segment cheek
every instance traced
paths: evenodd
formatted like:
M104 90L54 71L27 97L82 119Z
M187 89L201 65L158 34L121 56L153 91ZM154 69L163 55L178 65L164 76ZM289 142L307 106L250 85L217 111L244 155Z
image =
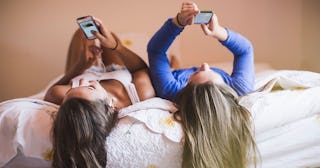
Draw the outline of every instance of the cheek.
M220 84L225 83L223 79L219 74L214 74L216 75L213 75L212 79L214 83Z
M103 99L107 97L108 95L108 94L104 88L100 87L98 87L100 88L96 90L98 93L99 98L102 98Z

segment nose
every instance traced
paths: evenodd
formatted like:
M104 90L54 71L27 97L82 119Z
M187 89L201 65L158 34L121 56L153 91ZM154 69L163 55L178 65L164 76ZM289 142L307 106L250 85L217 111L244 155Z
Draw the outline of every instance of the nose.
M207 63L203 63L200 68L199 70L202 71L206 71L210 69L209 65Z

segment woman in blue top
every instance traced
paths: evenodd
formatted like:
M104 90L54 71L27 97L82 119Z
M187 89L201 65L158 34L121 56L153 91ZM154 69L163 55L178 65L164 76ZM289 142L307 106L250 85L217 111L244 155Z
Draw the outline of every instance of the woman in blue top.
M184 29L188 25L192 25L195 16L200 12L196 4L192 2L184 2L180 12L173 18L168 19L161 28L157 31L148 44L148 52L151 77L157 96L176 102L179 108L176 118L181 121L186 133L183 156L183 160L182 167L220 167L236 168L246 167L252 162L256 165L256 157L257 153L256 144L253 137L251 125L251 116L248 110L238 104L238 97L246 94L252 92L254 83L254 72L253 49L252 45L246 38L231 30L220 26L216 15L214 15L208 25L202 24L201 27L205 35L210 36L216 39L233 53L234 57L234 67L231 75L217 68L210 68L205 62L200 68L196 67L171 71L169 62L166 53L167 50L174 40Z

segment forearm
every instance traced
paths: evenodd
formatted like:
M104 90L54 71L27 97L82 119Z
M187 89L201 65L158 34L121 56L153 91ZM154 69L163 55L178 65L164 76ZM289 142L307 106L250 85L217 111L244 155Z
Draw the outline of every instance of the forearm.
M242 56L249 52L253 52L253 48L252 44L247 38L236 32L229 29L226 29L228 35L226 40L225 41L221 41L221 44L228 48L234 55L235 56Z
M72 68L67 72L66 73L58 82L53 85L65 85L69 84L70 81L75 77L83 73L85 71L83 70L82 69L73 67L74 68Z
M148 53L150 52L148 51L157 52L163 52L165 53L171 45L175 39L183 30L183 28L177 26L177 25L172 22L172 19L168 19L164 24L154 35L150 40L147 47Z
M148 44L147 48L149 61L149 67L153 84L154 87L158 96L168 99L172 95L168 95L168 93L171 93L172 88L176 88L177 82L172 73L169 61L166 52L169 47L172 43L176 37L184 29L177 27L173 22L172 24L172 19L168 19L165 23L155 34L151 39Z
M116 52L123 62L129 71L133 73L134 72L139 71L137 70L147 69L148 67L144 60L139 56L135 53L126 47L121 44L122 43L118 42L119 43L114 52Z
M234 57L233 70L231 76L235 79L243 83L243 87L244 86L248 88L252 88L254 83L254 56L253 47L250 41L242 35L228 29L228 35L229 33L227 40L221 43L225 46L233 53Z
M82 71L77 71L77 69L71 68L71 70L66 73L61 79L49 88L45 95L44 100L47 101L60 105L61 104L67 90L71 87L69 84L72 79L82 73Z
M179 36L180 32L184 29L177 27L173 22L172 24L172 19L168 19L164 24L154 35L150 40L147 47L149 64L151 73L152 76L157 75L164 72L168 73L168 77L170 72L171 75L171 70L169 61L166 53L168 49L175 39L178 34Z
M218 26L218 27L215 34L212 36L221 42L226 41L228 37L228 33L226 29L227 28L221 27L223 26Z

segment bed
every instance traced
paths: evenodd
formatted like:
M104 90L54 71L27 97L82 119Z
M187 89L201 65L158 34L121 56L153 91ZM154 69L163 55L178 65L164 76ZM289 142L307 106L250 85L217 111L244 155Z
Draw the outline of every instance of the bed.
M320 105L319 101L320 93L320 74L306 71L280 70L270 70L256 73L256 91L241 98L240 103L248 108L253 115L255 126L255 136L261 156L259 167L266 168L291 167L320 167ZM177 110L172 102L158 98L153 98L130 106L121 110L118 123L106 141L108 167L137 167L158 168L163 167L172 168L181 166L181 156L183 140L183 132L180 124L173 119L172 113ZM14 99L0 103L0 167L50 167L50 160L52 156L50 134L51 125L58 106L42 100L46 89L30 97ZM54 82L53 80L48 86Z
M255 128L255 136L261 156L261 160L258 166L263 168L296 167L320 167L320 74L306 71L282 70L274 70L266 63L255 63L256 75L255 92L241 98L240 103L249 109L253 116ZM174 168L181 167L183 144L183 132L180 124L173 119L173 113L177 110L172 102L158 98L153 98L124 108L120 111L118 123L106 140L107 157L108 167L115 168ZM59 106L43 100L46 90L63 75L55 77L42 91L28 97L9 100L0 103L0 167L10 168L49 167L52 156L50 133L53 120ZM120 35L124 45L133 50L147 62L147 55L145 50L149 37L141 33L129 33ZM232 62L210 64L229 73L232 68ZM179 40L168 51L169 57L179 57Z

